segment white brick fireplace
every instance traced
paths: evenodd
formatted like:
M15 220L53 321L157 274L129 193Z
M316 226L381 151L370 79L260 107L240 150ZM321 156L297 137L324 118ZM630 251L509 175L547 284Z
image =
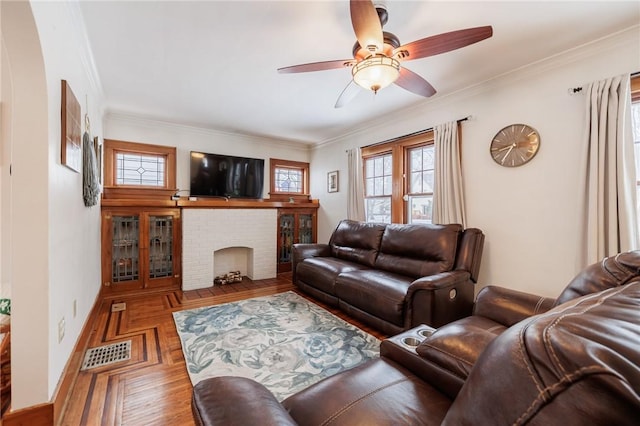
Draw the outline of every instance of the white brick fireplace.
M271 209L185 208L182 212L182 227L183 239L182 254L183 290L190 290L212 286L216 271L214 252L223 249L245 248L248 250L236 250L247 262L246 272L240 268L242 273L253 280L275 278L277 273L276 258L276 241L277 209Z

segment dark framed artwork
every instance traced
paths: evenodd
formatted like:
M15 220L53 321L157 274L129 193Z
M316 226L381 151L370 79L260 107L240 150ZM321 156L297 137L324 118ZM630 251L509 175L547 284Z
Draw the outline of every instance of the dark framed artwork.
M61 163L76 172L80 172L82 165L81 107L66 80L62 80L61 125Z
M330 193L334 192L338 192L339 187L338 176L338 172L337 170L328 173L327 187L327 191Z

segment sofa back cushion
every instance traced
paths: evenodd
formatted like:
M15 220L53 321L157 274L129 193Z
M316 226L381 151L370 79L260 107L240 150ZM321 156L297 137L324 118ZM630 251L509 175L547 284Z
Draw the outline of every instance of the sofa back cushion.
M454 265L462 228L459 224L438 225L428 224L390 224L385 228L378 256L375 263L376 268L416 278L432 275L443 272L452 270Z
M481 424L520 425L546 425L563 423L574 425L624 425L638 424L640 371L638 360L638 343L640 339L640 281L633 281L626 285L575 299L542 314L534 316L511 327L490 343L474 365L469 376L441 425Z
M338 225L331 237L329 243L331 254L333 257L373 267L378 253L383 232L386 226L385 224L360 222L349 220L342 220Z
M605 258L601 261L587 267L576 276L567 286L556 300L555 306L584 295L623 285L640 276L640 250L621 253L617 255Z

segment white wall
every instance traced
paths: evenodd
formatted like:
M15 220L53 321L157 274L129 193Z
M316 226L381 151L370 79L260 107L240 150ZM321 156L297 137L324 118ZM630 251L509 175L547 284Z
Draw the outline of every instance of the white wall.
M320 194L319 241L326 242L338 221L346 216L346 189L347 164L346 149L375 143L471 115L472 119L462 124L462 157L468 226L481 228L486 236L479 288L489 283L555 297L579 269L581 242L580 222L580 165L583 151L582 136L584 121L584 95L568 95L568 89L622 73L640 71L640 26L590 45L582 47L452 95L433 99L410 111L388 117L329 143L316 147L311 156L312 192ZM541 146L537 156L529 163L517 169L498 166L489 156L489 142L500 129L512 123L526 123L537 129L541 136ZM340 172L340 193L326 193L326 173L337 168Z
M11 147L12 176L9 180L10 197L2 196L3 218L8 210L11 219L10 242L10 281L12 299L12 410L50 401L69 357L100 288L100 234L99 207L85 208L82 201L82 175L71 171L60 164L61 79L67 80L81 104L83 115L89 109L93 135L101 134L100 97L92 86L83 37L75 33L79 28L72 5L62 2L2 2L3 65L9 69L11 78L3 78L3 88L8 85L11 91L9 113L2 116L11 120L11 136L2 145ZM66 325L64 338L58 343L58 323L64 317ZM77 312L73 312L73 300L77 303ZM8 255L3 251L3 265Z
M82 133L87 130L84 125L85 113L89 118L91 139L102 134L101 112L102 97L92 65L91 58L77 4L70 2L33 2L32 7L38 31L46 69L49 120L48 133L49 172L48 177L49 208L48 214L49 230L49 364L48 393L52 396L79 335L100 290L100 206L84 207L82 193L82 172L76 173L61 164L61 80L66 80L80 104L83 121ZM58 343L58 324L64 317L66 333L62 341ZM74 314L74 300L77 309Z
M271 139L228 133L207 129L144 119L139 117L118 114L107 116L105 120L105 139L111 139L168 146L173 146L177 148L177 185L179 189L185 191L179 194L183 196L188 194L190 182L189 170L190 162L190 151L197 151L209 153L252 157L265 159L265 178L263 192L264 198L268 198L270 180L269 176L269 158L274 158L305 162L309 161L309 146ZM312 198L316 198L316 194L312 193Z

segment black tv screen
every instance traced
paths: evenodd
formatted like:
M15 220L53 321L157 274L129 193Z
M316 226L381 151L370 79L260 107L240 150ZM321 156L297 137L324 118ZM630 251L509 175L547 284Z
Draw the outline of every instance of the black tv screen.
M211 197L246 198L258 199L262 198L264 177L264 159L258 159L206 153L192 151L190 157L190 196Z

